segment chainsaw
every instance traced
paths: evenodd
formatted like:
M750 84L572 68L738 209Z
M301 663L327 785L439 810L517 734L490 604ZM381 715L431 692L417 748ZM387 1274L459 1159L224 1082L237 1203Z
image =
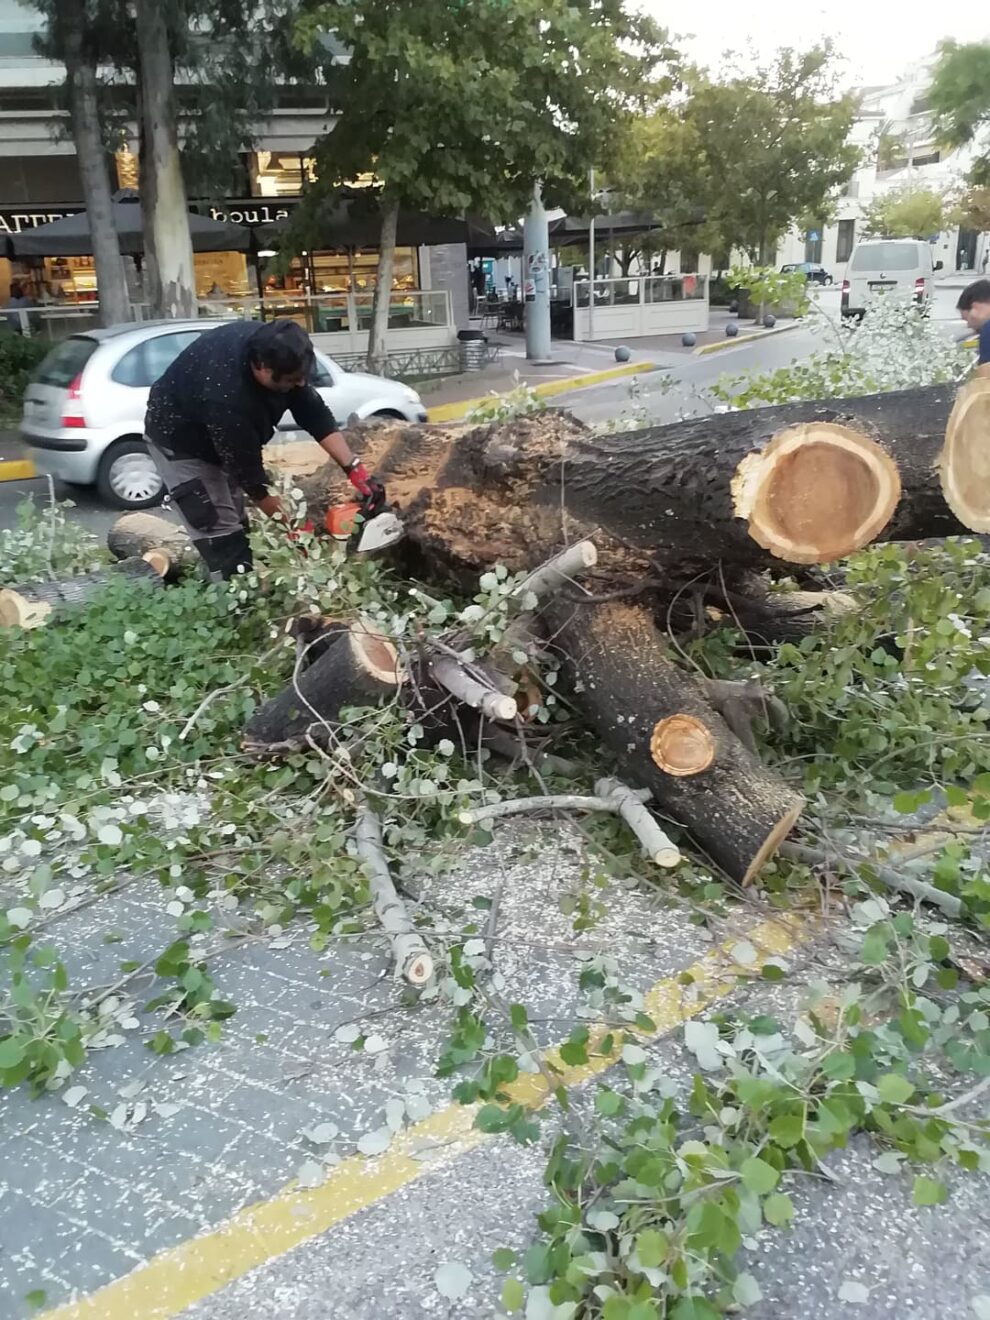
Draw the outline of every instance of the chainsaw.
M328 509L324 521L324 528L336 542L344 548L347 555L369 556L387 549L403 539L405 532L404 525L399 517L387 507L370 516L367 512L372 496L358 502L351 502Z

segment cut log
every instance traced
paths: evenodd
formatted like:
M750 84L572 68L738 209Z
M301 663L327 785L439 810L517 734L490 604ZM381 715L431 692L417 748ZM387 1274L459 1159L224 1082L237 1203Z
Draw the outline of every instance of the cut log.
M110 552L120 559L153 555L156 569L164 562L163 578L172 581L193 566L199 564L199 556L183 527L157 515L144 512L132 512L123 515L112 524L107 533L107 544ZM167 562L162 560L163 555L167 557Z
M707 700L702 685L670 660L648 609L616 603L583 607L552 600L543 611L551 639L562 654L574 682L573 699L619 764L625 780L648 789L662 809L687 829L698 845L732 878L746 885L754 879L790 831L803 809L803 800L748 752ZM676 773L662 769L651 748L664 721L676 721L660 731L661 754Z
M338 727L340 711L348 707L373 706L396 696L406 677L394 645L370 620L362 619L332 636L329 646L312 664L296 674L292 682L278 695L259 708L250 719L245 729L244 750L256 753L264 752L271 744L305 744L308 735L323 744Z
M969 382L961 391L948 421L945 444L940 463L940 474L942 489L949 507L966 527L981 533L990 532L990 379L978 377Z
M123 560L104 571L46 582L36 582L5 588L0 592L0 625L33 628L48 622L56 610L87 605L109 586L125 577L142 582L153 588L163 586L162 577L152 564L144 559L137 557Z
M739 570L832 561L876 539L919 539L961 534L967 531L943 497L938 465L955 391L951 384L884 394L730 412L615 436L595 435L566 413L554 410L452 435L439 427L397 428L369 436L363 458L382 475L406 525L410 546L426 557L429 567L466 577L499 562L514 570L531 568L568 541L595 534L605 578L661 570L675 588L720 561ZM332 470L301 483L315 514L342 494Z

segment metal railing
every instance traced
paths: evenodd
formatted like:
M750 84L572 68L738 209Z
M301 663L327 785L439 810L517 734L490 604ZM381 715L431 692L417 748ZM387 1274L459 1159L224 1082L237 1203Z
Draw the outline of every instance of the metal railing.
M281 317L295 320L310 333L365 332L370 328L373 311L373 294L342 292L312 296L279 293L271 298L207 298L198 300L198 314L204 317L233 317L263 321ZM29 337L37 337L53 342L99 326L99 304L95 300L83 303L43 305L26 308L0 308L0 330L6 328ZM393 330L445 327L454 328L451 295L447 290L403 290L393 292L390 302L388 329ZM131 303L134 321L148 320L148 304Z
M706 294L707 277L693 273L673 275L626 277L594 280L595 309L600 308L704 299ZM574 282L574 306L588 309L590 297L590 280L580 280Z
M277 318L294 319L310 333L328 334L366 331L370 327L373 313L373 294L345 292L316 295L292 294L276 291L266 300L239 298L200 299L200 314L208 316L231 315L249 319L266 320ZM452 302L447 290L396 290L391 294L388 328L394 330L453 326Z

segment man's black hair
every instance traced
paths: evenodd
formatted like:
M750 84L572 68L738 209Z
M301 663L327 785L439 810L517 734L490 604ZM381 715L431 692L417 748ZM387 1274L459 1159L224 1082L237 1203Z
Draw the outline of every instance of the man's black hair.
M248 352L249 360L253 365L270 368L276 380L302 372L309 374L314 362L314 350L308 334L294 321L287 319L276 319L261 325L250 339Z
M963 290L957 302L957 310L968 311L977 303L990 303L990 279L977 279Z

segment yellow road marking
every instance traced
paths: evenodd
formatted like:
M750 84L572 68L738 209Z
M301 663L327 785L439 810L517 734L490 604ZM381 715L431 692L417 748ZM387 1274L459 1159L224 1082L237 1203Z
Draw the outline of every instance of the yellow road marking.
M38 475L36 466L32 460L28 459L20 460L0 460L0 482L9 481L31 479Z
M649 362L631 363L597 372L574 377L567 377L551 381L546 381L533 387L535 395L544 398L585 388L614 379L649 372L656 369L656 365ZM491 401L491 395L442 405L428 409L430 423L436 423L462 419L471 409Z
M706 355L749 342L789 331L797 328L802 322L794 321L793 323L773 328L769 330L759 330L732 338L730 337L697 347L693 351L694 355Z
M331 1171L322 1187L302 1190L294 1181L266 1201L247 1207L214 1229L163 1251L126 1276L81 1299L46 1312L41 1320L170 1320L194 1303L214 1294L237 1279L382 1200L403 1187L435 1171L491 1138L472 1126L478 1107L452 1104L407 1129L384 1155L374 1160L352 1155ZM808 938L809 928L799 917L769 920L713 950L676 976L658 981L645 995L644 1010L656 1023L656 1032L636 1034L651 1040L666 1034L736 989L739 973L754 974L773 956L783 955ZM571 1086L588 1081L615 1065L616 1056L592 1055L586 1065L566 1066L554 1050L546 1060L560 1071L559 1085ZM548 1101L549 1086L542 1074L523 1074L506 1089L512 1100L534 1110ZM742 967L732 961L732 950L743 938L757 949L757 960ZM591 1049L600 1044L608 1029L601 1025L591 1030ZM436 1150L437 1159L415 1159L417 1151Z

